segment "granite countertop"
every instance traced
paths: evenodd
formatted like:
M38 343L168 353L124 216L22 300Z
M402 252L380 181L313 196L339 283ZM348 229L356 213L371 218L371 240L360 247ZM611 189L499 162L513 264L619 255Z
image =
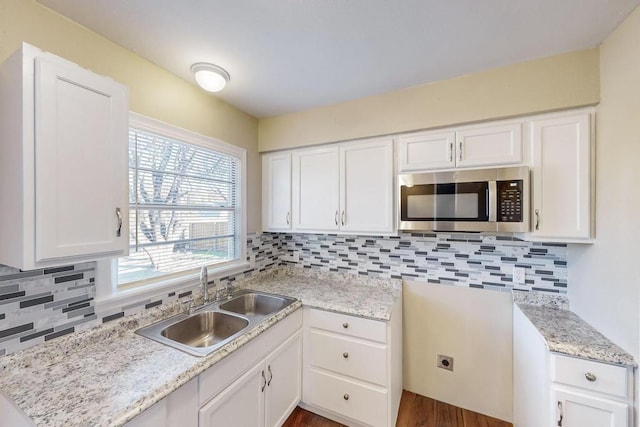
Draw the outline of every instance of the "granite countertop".
M544 339L550 351L559 354L611 364L633 367L637 367L637 363L632 356L606 338L599 332L576 314L569 310L567 298L554 298L547 296L539 296L522 292L514 291L514 302L522 311L540 333Z
M315 307L386 321L390 316L391 308L401 293L400 281L368 279L329 273L300 275L285 269L285 272L262 274L250 280L237 281L236 288L249 288L296 297L301 300L206 357L197 357L134 334L136 329L166 318L182 311L179 302L149 309L144 312L64 337L0 358L0 391L28 416L36 426L121 426L260 334L273 325L301 307L303 302Z

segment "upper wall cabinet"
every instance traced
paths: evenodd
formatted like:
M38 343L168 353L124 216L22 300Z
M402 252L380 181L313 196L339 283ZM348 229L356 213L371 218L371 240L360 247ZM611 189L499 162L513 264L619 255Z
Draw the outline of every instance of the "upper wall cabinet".
M402 135L398 138L398 150L399 172L404 172L441 169L511 165L522 163L522 121L509 121L507 122L494 122L488 125L475 125L467 127Z
M262 183L263 187L262 198L263 213L262 217L263 221L263 229L273 231L283 231L290 230L292 226L291 191L291 152L279 153L265 154L262 159Z
M592 187L592 140L591 113L584 111L577 113L565 113L550 115L532 119L529 123L529 130L531 134L531 144L532 232L530 238L536 240L572 242L587 242L593 238Z
M264 154L263 159L263 230L268 231L337 232L364 234L389 234L394 232L393 163L393 139L383 138L280 153Z
M0 212L0 263L26 269L65 264L107 256L128 255L128 178L127 174L128 142L128 89L106 77L97 75L72 63L25 44L21 49L0 65L0 192L3 208Z
M376 234L393 233L395 225L393 218L393 139L386 138L352 143L339 144L327 147L293 152L293 186L294 230L308 232L337 231L364 234Z

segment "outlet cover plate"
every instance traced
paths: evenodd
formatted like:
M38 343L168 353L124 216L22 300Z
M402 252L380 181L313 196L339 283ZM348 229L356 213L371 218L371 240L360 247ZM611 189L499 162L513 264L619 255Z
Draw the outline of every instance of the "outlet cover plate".
M523 267L514 267L513 270L513 283L522 285L525 284L525 270L527 270Z

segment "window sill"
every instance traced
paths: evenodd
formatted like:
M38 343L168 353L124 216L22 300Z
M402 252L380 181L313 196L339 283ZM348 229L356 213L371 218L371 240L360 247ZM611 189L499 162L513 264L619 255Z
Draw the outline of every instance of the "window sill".
M163 300L167 298L167 294L171 292L193 288L199 284L199 271L170 279L158 281L154 283L138 287L132 289L120 290L114 289L112 293L101 297L96 298L95 306L98 313L105 312L114 309L119 309L125 306L131 306L138 302L142 305L152 301L152 299L161 297ZM211 280L215 280L219 277L229 275L238 274L250 268L250 264L244 260L217 268L209 268L208 273Z

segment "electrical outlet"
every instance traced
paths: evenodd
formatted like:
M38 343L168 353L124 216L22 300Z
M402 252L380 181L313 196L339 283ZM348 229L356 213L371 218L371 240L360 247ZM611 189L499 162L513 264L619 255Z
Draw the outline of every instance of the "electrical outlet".
M444 355L437 354L437 367L441 368L446 370L453 371L453 364L454 360L453 357Z
M299 251L293 251L291 254L291 258L292 262L299 262L300 258L299 255Z
M525 273L526 269L523 267L514 267L513 270L513 283L515 284L519 284L524 285L525 283Z

